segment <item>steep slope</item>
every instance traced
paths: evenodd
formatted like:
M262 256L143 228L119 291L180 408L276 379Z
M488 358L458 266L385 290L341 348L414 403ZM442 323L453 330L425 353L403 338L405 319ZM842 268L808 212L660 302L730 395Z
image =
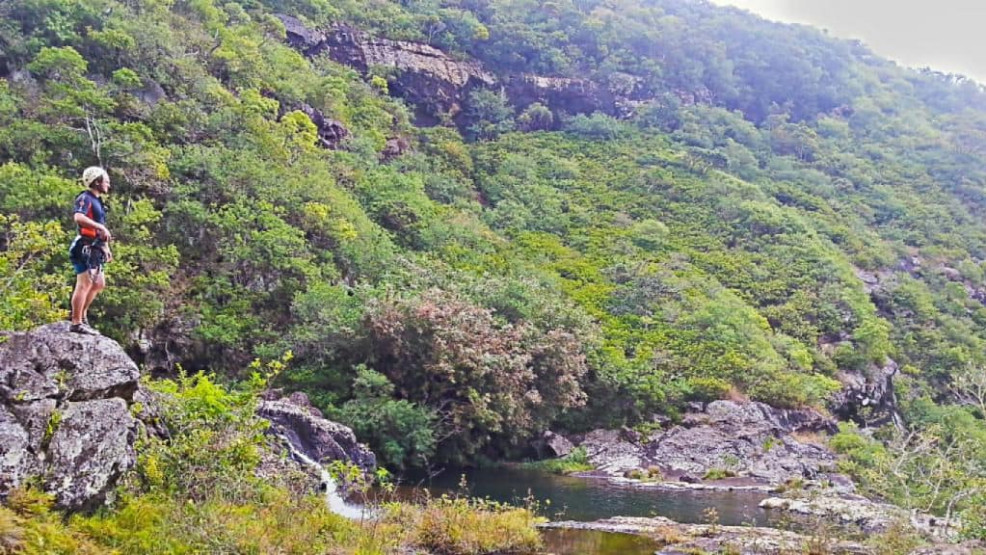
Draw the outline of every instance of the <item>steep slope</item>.
M859 45L695 0L540 2L521 0L430 2L275 0L257 2L72 0L11 0L0 5L0 202L4 226L0 323L19 330L55 317L64 296L66 209L79 169L99 161L114 175L110 223L119 241L109 289L96 304L99 325L156 372L211 367L236 380L253 359L295 355L280 379L355 429L391 467L516 453L551 424L575 429L649 422L655 413L677 415L688 402L747 397L777 406L824 406L862 425L895 421L913 434L884 429L881 443L847 430L832 441L866 489L921 509L975 511L982 481L986 297L984 274L986 97L979 86L956 77L900 69ZM438 65L415 73L405 63L412 55Z

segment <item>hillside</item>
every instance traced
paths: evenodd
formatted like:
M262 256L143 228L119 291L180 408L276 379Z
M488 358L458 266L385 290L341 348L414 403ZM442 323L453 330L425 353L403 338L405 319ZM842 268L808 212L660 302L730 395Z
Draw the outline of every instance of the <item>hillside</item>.
M0 329L23 329L64 317L68 292L69 209L81 168L100 162L114 178L108 222L119 244L92 321L156 375L209 368L231 382L244 378L251 360L291 357L278 385L307 392L318 407L353 428L391 468L519 456L543 430L652 425L656 414L677 418L691 402L726 398L764 401L778 408L816 406L851 422L831 443L866 493L929 512L961 512L969 535L982 536L986 381L986 91L961 77L902 69L855 43L694 0L457 1L238 0L7 0L0 7L0 250ZM415 55L439 64L447 74L408 65ZM874 398L845 394L858 383Z

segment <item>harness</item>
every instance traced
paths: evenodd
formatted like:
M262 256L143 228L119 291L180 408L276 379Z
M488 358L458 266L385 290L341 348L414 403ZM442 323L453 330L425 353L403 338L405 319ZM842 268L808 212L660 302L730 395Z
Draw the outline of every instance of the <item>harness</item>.
M78 241L79 259L85 263L91 278L98 276L103 270L103 265L106 260L105 242L98 238L94 239L90 239L81 235Z

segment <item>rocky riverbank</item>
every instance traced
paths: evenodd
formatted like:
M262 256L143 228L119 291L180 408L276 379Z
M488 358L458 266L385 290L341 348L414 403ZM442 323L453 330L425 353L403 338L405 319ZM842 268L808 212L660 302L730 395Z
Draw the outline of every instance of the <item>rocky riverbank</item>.
M573 443L585 449L589 461L600 474L619 480L655 481L687 487L708 488L755 488L767 491L792 482L824 482L839 491L853 491L852 482L835 472L836 455L823 446L822 438L836 429L835 422L815 410L790 410L776 409L762 403L742 403L730 401L716 401L705 405L697 404L675 425L665 422L660 429L644 435L632 430L597 430L580 437L572 437Z
M658 553L665 554L702 553L772 554L809 552L813 553L872 554L874 550L858 542L844 541L831 538L814 537L772 528L735 526L724 526L713 524L682 524L666 518L615 517L588 523L569 521L545 523L540 527L612 532L633 534L655 539L662 547Z
M822 518L829 521L856 526L867 533L883 533L897 526L908 527L925 537L949 541L957 539L962 524L956 520L949 521L925 514L907 511L899 507L866 499L859 496L847 497L822 496L813 498L788 498L772 497L763 500L758 506L768 510L778 510L800 515Z
M630 430L596 430L582 436L565 437L550 433L543 438L544 447L556 452L576 446L584 451L586 459L596 469L582 476L607 479L617 485L645 488L726 491L752 491L774 496L759 503L762 509L809 517L868 533L883 533L898 525L928 539L952 541L956 538L960 524L864 498L857 494L852 480L836 471L837 455L826 447L825 438L837 430L836 421L815 410L782 410L760 403L744 403L722 400L703 405L694 403L678 424L663 422L661 428L648 434ZM856 399L858 395L847 395L846 399Z
M849 554L906 553L913 555L974 555L986 553L986 543L979 541L969 541L962 543L933 543L920 545L920 540L899 535L884 536L880 542L843 540L824 529L814 529L806 534L772 528L740 526L725 526L714 524L682 524L666 518L614 517L593 522L560 521L541 524L542 528L598 531L638 535L652 539L661 546L657 553L661 555L679 555L691 553L729 553L757 555L797 553Z

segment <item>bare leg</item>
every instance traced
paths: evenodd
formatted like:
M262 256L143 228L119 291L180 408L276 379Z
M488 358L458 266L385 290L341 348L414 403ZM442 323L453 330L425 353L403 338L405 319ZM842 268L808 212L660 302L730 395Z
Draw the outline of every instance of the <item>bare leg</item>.
M89 298L92 285L88 272L83 272L77 275L75 288L71 299L72 311L72 323L77 324L81 323L87 306L87 302Z
M101 271L93 281L89 276L87 271L87 280L90 280L91 285L85 299L82 309L82 319L87 319L87 313L89 308L96 297L105 287L105 280L104 275Z

